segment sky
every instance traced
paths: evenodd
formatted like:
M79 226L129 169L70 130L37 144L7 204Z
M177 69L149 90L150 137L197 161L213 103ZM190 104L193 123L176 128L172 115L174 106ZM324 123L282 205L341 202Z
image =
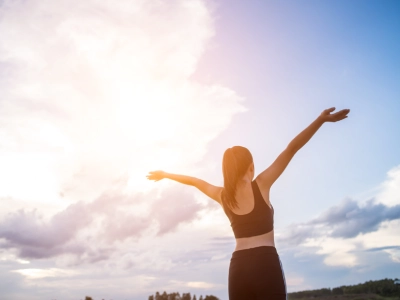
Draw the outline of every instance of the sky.
M88 0L72 3L66 0L2 0L0 4L0 287L3 299L82 299L87 295L97 299L146 299L157 291L213 295L226 300L229 262L235 243L228 219L219 205L193 188L165 180L156 183L146 180L147 171L160 170L199 177L215 185L222 185L221 159L226 148L242 144L252 152L257 175L269 166L290 141L326 108L351 109L349 117L341 122L325 124L295 157L271 190L270 199L274 206L276 247L282 261L289 292L353 284L386 278L400 278L400 141L400 30L400 3L396 1L318 1L126 0Z

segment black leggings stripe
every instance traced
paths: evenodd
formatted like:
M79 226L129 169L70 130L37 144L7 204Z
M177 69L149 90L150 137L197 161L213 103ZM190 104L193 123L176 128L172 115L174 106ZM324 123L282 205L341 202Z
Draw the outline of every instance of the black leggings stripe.
M276 251L275 247L265 246L236 251L232 255L229 270L229 300L266 300L270 299L277 300L286 300L286 288L284 275L279 257Z

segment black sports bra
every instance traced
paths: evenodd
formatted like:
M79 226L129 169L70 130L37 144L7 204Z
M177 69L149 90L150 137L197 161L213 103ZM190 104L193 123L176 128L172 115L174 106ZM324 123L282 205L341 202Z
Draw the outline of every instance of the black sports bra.
M273 230L273 220L274 210L271 204L272 210L266 203L262 196L258 186L255 180L251 182L254 198L254 208L250 213L242 215L238 215L234 213L227 207L223 206L225 212L231 222L231 226L234 232L235 238L239 238L250 237L264 234L269 232Z

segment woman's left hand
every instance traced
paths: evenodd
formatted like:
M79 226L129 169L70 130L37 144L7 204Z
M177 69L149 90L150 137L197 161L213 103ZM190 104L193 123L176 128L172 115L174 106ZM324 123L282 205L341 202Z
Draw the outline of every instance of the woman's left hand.
M326 109L320 114L319 118L324 122L336 122L344 119L347 118L347 115L350 111L350 109L344 109L334 113L332 113L335 109L335 107L331 107L333 108Z
M165 178L166 173L163 171L159 170L157 171L153 171L149 172L149 174L145 177L150 180L154 180L156 182L160 180Z

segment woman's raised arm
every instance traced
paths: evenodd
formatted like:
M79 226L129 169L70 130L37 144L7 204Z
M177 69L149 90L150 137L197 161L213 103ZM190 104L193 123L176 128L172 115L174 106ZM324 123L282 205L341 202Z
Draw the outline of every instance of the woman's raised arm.
M150 180L158 181L165 178L176 181L180 183L193 186L197 188L207 196L221 204L221 195L222 187L218 187L198 178L189 176L169 173L162 171L152 171L146 176Z
M287 147L276 159L268 168L258 175L257 180L258 185L263 189L269 189L272 185L279 177L283 172L297 151L301 149L311 138L325 122L336 122L345 119L350 111L349 109L345 109L332 114L331 113L336 109L333 107L323 111L311 124L300 133L289 143Z

